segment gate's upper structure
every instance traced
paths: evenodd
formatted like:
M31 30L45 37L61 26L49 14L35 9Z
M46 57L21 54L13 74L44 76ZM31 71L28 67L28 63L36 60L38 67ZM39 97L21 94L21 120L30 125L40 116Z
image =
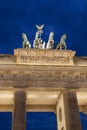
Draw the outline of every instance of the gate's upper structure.
M53 34L51 31L48 42L47 46L44 42L42 45L42 40L40 36L41 36L43 26L38 27L37 25L38 31L36 34L35 39L33 44L34 48L32 50L31 45L26 36L23 32L22 36L24 40L23 43L23 48L19 48L14 50L14 54L12 55L0 55L0 111L12 111L12 129L15 130L26 130L26 112L29 111L49 111L57 113L58 130L81 130L81 125L80 121L79 112L80 111L87 113L87 57L76 57L75 55L75 51L70 50L66 50L66 45L65 41L66 35L64 34L60 40L60 42L57 46L56 49L52 49L53 47L54 42L53 38Z
M57 113L58 117L58 129L63 130L63 128L66 130L70 130L72 127L76 130L81 129L80 121L79 116L79 111L85 112L86 114L87 110L87 57L75 57L75 51L67 50L45 50L25 48L21 48L19 49L15 49L14 51L14 55L0 55L0 111L12 111L13 113L13 124L12 126L13 130L25 130L26 128L26 121L25 119L26 111L52 111ZM73 121L75 126L78 126L74 128L72 123ZM71 122L66 122L66 120L68 120ZM75 120L72 119L75 118Z

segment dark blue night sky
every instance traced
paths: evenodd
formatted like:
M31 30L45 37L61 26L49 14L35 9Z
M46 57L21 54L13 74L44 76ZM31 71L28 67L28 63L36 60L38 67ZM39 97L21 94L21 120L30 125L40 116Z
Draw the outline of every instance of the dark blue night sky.
M22 46L22 39L21 35L23 31L24 32L28 35L28 37L31 43L33 42L36 30L35 24L45 24L43 36L42 35L43 40L47 41L49 34L50 31L53 31L55 34L54 39L56 44L58 43L60 38L62 34L66 33L67 34L67 38L66 42L67 42L68 49L76 50L78 57L79 55L84 56L86 56L87 54L87 0L8 0L2 0L0 3L0 53L13 53L13 49L16 48L21 48Z
M28 112L26 115L26 130L57 130L56 114L52 112ZM0 130L12 130L12 113L10 112L3 113L5 112L1 113L0 114ZM80 113L81 120L82 130L87 130L87 115L86 115L82 113Z
M26 33L32 45L35 36L35 32L37 31L35 24L45 24L44 31L42 38L43 40L47 41L50 31L52 31L55 33L54 38L55 42L55 46L58 43L60 38L62 34L66 33L67 34L67 38L66 42L67 42L68 49L75 50L77 51L76 55L79 56L87 56L87 0L4 0L0 1L0 54L12 54L15 47L16 48L21 48L22 46L22 39L21 35L23 31L24 32ZM51 113L28 113L27 116L27 130L48 130L48 129L52 130L56 130L56 124L55 122L56 118L55 114ZM11 130L11 113L0 113L0 130ZM87 117L86 115L81 113L81 118L83 130L87 130Z

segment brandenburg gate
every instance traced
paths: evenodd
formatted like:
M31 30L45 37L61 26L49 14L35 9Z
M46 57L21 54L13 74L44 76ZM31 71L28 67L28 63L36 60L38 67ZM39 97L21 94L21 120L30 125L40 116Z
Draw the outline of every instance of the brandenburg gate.
M57 49L49 50L35 49L25 48L21 48L19 49L15 49L14 51L14 55L0 55L0 112L12 112L12 130L26 130L26 112L31 112L29 111L36 112L44 111L51 112L55 112L57 118L58 130L82 130L81 125L79 113L80 111L86 113L87 113L87 57L76 57L75 55L75 51L69 50L55 50Z

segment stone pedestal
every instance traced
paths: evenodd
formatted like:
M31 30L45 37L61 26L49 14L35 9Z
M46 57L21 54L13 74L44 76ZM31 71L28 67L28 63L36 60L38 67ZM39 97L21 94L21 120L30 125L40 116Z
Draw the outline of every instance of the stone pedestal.
M65 91L67 92L64 92L60 95L59 100L57 103L57 116L58 130L81 130L81 126L80 119L79 111L77 102L77 98L75 93L70 91Z
M14 106L13 115L13 119L12 124L13 122L12 126L12 130L26 130L26 93L22 90L17 90L19 91L15 91L14 96Z

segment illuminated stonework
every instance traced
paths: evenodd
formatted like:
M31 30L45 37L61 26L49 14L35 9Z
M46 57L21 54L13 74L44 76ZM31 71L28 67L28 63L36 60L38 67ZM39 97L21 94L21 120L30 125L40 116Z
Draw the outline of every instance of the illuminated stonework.
M61 50L57 51L59 50L49 50L33 49L15 49L14 51L14 55L17 56L17 64L22 64L37 65L73 65L73 58L75 54L75 52L70 50L71 51L67 50L68 51Z
M87 113L87 57L76 57L75 55L75 51L67 50L48 50L24 48L22 49L15 49L14 51L14 55L0 55L0 111L12 111L13 113L13 119L12 124L13 130L26 130L26 111L48 111L55 112L58 116L60 113L60 120L57 116L57 120L59 124L57 129L63 130L61 129L68 130L72 130L72 128L75 130L81 130L81 126L79 116L79 111L81 111ZM79 106L79 110L78 112L78 108ZM77 103L78 100L78 105Z

